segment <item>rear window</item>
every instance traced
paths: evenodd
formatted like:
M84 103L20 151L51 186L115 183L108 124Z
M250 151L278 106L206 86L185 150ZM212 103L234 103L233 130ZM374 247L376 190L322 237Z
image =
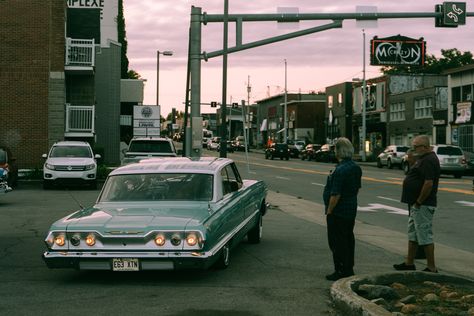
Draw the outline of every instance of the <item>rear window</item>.
M437 152L437 154L442 155L455 155L459 156L464 154L463 153L462 150L458 147L446 146L448 147L438 147Z
M396 148L397 152L408 152L406 151L410 148L409 147L405 146L397 146Z
M92 156L92 152L91 152L89 147L83 146L54 146L51 151L50 156L51 157L56 157L54 158L61 157L82 158L91 158Z
M137 152L158 153L171 153L173 152L170 144L168 141L154 141L146 140L140 141L136 140L138 141L133 141L130 143L129 150L131 152Z

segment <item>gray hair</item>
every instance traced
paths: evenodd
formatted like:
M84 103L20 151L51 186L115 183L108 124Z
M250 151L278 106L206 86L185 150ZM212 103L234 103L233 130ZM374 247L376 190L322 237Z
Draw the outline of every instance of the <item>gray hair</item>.
M344 137L339 137L341 138L338 138L335 144L335 152L337 157L341 159L353 158L352 157L354 152L354 148L350 140Z

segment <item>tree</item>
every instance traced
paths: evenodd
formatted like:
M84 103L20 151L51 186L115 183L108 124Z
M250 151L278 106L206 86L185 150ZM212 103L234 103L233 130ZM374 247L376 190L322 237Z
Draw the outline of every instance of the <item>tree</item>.
M474 61L472 53L468 51L466 52L462 52L455 48L450 49L442 49L441 52L442 56L438 59L433 55L427 54L425 60L425 66L387 66L381 67L382 74L408 74L406 73L419 74L423 73L426 74L440 74L444 71L455 68L470 64L474 64Z
M117 27L118 35L118 41L122 44L121 55L121 79L128 79L128 73L129 61L127 55L127 48L128 44L126 38L125 21L123 13L123 0L119 0L118 3Z
M141 75L134 70L132 69L130 69L127 74L127 78L130 79L141 79Z

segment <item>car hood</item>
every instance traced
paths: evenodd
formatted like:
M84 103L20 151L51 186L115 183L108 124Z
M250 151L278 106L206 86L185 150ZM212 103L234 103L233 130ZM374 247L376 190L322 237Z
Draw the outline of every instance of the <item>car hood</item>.
M64 228L66 225L68 231L87 230L93 230L105 234L112 232L125 232L129 231L146 233L155 230L181 230L186 228L199 226L209 215L207 202L199 203L194 202L193 204L170 205L160 205L160 206L145 204L139 206L135 205L113 205L97 204L96 206L79 211L57 222L53 226Z
M54 158L48 158L46 162L55 165L85 165L95 163L94 159L85 157L58 157Z

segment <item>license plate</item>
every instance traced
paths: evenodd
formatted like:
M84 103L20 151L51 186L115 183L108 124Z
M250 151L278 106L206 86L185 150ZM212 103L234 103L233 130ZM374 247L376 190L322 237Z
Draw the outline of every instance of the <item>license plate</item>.
M113 258L112 263L113 272L114 271L139 271L139 262L137 258Z

